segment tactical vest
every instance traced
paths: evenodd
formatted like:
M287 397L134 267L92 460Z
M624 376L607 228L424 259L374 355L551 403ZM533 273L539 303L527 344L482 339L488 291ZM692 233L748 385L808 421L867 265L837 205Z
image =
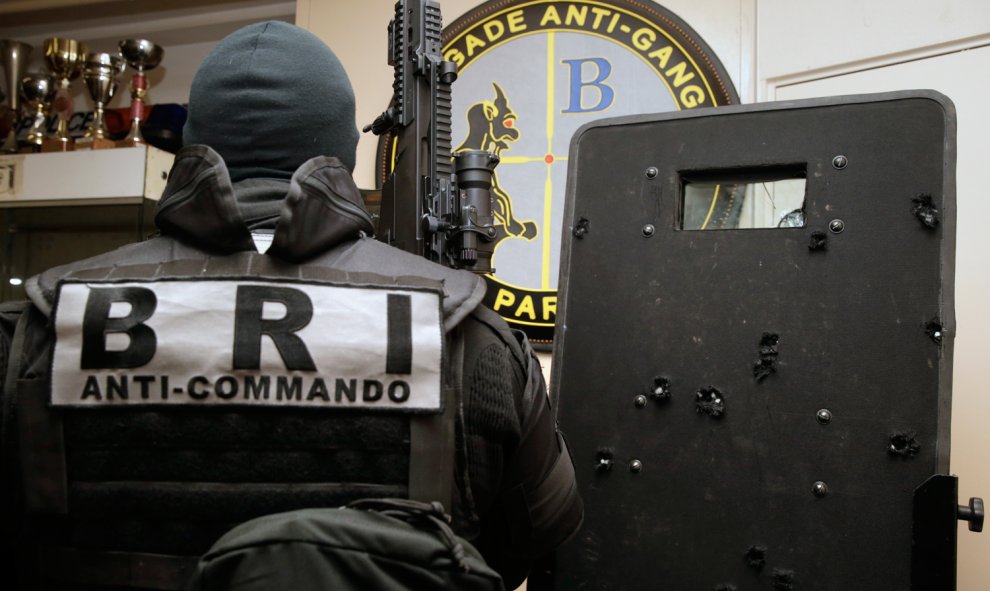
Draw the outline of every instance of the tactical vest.
M169 242L142 249L151 264L62 269L58 278L42 275L29 291L39 311L23 314L12 349L37 352L26 367L8 368L8 374L25 376L16 382L18 448L30 543L23 557L49 582L44 587L102 586L183 589L199 555L232 526L257 516L309 507L339 506L363 497L403 497L452 503L455 415L461 393L459 323L477 304L481 295L474 282L449 282L436 277L436 267L422 261L406 267L410 276L393 276L333 269L318 265L288 265L256 253L174 260L182 245ZM381 246L367 239L348 255L354 267L379 268L364 259L380 256ZM325 351L338 350L351 358L324 371Z

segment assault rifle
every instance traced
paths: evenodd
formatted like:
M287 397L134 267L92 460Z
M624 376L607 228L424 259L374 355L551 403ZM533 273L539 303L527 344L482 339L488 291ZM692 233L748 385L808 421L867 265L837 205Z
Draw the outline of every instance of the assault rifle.
M363 129L378 135L386 134L387 154L394 154L391 171L383 184L377 238L394 246L455 268L464 268L480 274L490 273L495 234L490 183L498 156L481 150L470 150L451 155L451 86L457 75L456 63L443 60L441 49L442 24L439 3L434 0L399 0L395 6L395 16L388 26L389 48L388 64L394 67L393 97L388 109Z

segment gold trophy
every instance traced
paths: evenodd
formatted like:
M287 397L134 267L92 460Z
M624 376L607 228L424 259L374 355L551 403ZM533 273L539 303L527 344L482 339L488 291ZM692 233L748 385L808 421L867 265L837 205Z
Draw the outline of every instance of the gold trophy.
M141 39L129 39L118 42L121 54L127 62L136 72L132 78L130 87L131 97L131 127L129 133L125 139L120 142L121 146L134 146L146 144L140 130L140 125L145 117L145 99L147 92L148 82L144 72L152 69L159 65L164 55L163 48L147 40Z
M95 107L93 120L83 136L77 143L77 148L107 149L116 147L114 142L109 139L105 121L105 106L112 98L117 88L117 75L121 73L125 67L125 61L120 55L107 53L88 53L84 61L83 72L83 77L90 95L94 102Z
M8 99L10 107L8 112L4 114L4 127L7 131L0 152L15 153L18 149L16 134L17 123L20 117L20 91L19 84L25 73L32 46L14 40L1 40L0 45L0 61L4 67Z
M60 38L47 38L44 43L45 60L49 70L55 77L57 81L56 94L53 105L53 111L58 115L58 122L57 129L52 137L45 139L42 145L42 152L65 151L70 151L74 149L74 141L68 133L68 122L74 112L74 102L70 91L71 81L77 78L81 72L86 47L72 39Z
M26 138L28 146L26 151L35 152L40 151L44 140L46 120L51 108L57 89L55 80L51 76L41 73L30 73L21 80L21 93L28 106L29 115L32 119L32 124Z

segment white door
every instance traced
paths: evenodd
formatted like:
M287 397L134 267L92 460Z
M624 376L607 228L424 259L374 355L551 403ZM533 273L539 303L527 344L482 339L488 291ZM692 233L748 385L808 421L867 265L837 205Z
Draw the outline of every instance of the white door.
M782 100L924 88L940 91L955 103L958 121L956 310L957 336L955 340L951 472L959 476L961 503L974 495L990 499L990 467L985 450L990 449L988 378L990 342L990 199L986 177L990 158L990 10L988 3L951 0L937 3L909 1L853 2L845 0L824 3L759 1L760 22L758 63L763 74L763 100ZM970 533L962 522L959 533L958 558L958 590L963 591L986 589L990 576L990 535ZM787 55L770 55L767 51L782 51L788 45ZM798 18L789 24L800 32L787 32L787 20Z

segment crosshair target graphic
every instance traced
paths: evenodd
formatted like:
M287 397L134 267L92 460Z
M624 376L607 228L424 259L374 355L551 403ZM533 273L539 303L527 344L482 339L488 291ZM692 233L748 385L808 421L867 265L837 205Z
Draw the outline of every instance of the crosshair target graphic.
M495 172L494 193L498 239L485 302L516 328L522 328L534 342L550 343L553 337L569 142L580 125L605 117L737 104L737 94L723 68L705 43L681 20L655 3L641 0L582 1L526 0L494 0L478 6L443 30L443 56L458 65L459 76L453 87L453 148L458 149L485 149L497 153L502 159ZM711 218L716 221L731 205L728 199L712 197Z

